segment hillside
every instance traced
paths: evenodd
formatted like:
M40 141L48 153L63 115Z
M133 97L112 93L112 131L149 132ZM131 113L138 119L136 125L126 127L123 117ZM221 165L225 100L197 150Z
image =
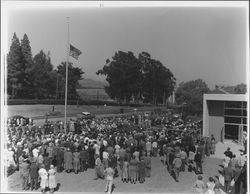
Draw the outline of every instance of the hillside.
M108 85L108 83L104 81L100 81L94 80L87 78L79 81L79 85L80 85L78 89L99 89L104 88L105 85Z

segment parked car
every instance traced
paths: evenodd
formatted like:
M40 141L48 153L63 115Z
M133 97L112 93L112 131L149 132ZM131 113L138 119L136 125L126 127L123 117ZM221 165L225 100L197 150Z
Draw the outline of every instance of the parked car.
M77 115L77 118L80 119L92 119L96 117L92 114L88 112L82 112L82 113Z

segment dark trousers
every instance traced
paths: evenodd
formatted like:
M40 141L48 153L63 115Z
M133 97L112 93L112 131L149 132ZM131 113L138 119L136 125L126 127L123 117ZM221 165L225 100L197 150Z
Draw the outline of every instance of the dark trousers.
M63 161L62 159L57 159L57 165L56 163L57 167L57 172L61 172L62 171L62 167Z
M229 181L225 180L224 185L224 189L226 193L228 193L230 186L231 181Z
M38 184L38 177L30 177L30 183L31 189L35 189L33 188L37 189L38 187L37 188Z
M201 162L196 162L196 173L198 173L198 168L200 171L200 173L203 173L202 164Z
M185 171L185 166L186 160L185 159L181 159L182 161L181 167L181 171Z
M28 188L28 184L29 176L24 175L26 176L22 175L22 188L23 190L27 190Z
M234 186L235 188L235 192L233 193L237 194L241 192L240 191L241 181L236 181Z
M82 171L82 172L87 170L87 161L85 160L81 160L80 163L80 171Z
M174 167L174 172L176 181L178 181L179 177L180 168L176 167Z

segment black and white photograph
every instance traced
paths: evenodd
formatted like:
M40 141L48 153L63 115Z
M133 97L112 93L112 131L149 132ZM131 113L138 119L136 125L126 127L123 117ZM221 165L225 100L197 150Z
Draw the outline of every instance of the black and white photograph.
M158 193L191 194L249 194L249 10L249 1L243 1L119 1L7 1L1 1L1 147L0 176L1 174L0 193L47 193L140 194Z

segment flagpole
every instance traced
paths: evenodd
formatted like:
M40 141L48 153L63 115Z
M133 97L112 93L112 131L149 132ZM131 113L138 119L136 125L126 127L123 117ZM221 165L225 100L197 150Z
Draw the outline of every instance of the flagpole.
M69 56L69 51L70 53L69 48L69 17L67 17L67 53L66 58L67 56L66 67L66 76L65 91L65 110L64 127L66 133L67 131L67 102L68 86L68 72Z

